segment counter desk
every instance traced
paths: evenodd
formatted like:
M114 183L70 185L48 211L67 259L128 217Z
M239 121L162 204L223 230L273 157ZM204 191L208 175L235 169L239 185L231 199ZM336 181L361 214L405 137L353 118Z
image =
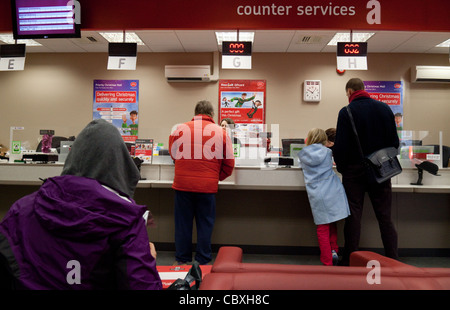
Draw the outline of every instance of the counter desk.
M306 192L301 168L295 167L237 166L230 177L219 183L219 191L216 196L217 205L216 220L213 236L213 246L230 245L246 246L248 251L296 253L318 253L316 232ZM439 169L440 177L423 172L423 186L409 184L418 180L417 169L405 168L402 173L392 179L393 193L392 217L398 231L400 254L415 255L450 255L450 168ZM138 204L146 204L153 214L157 224L155 228L149 228L149 236L151 240L160 245L171 248L174 241L173 207L174 192L171 188L174 175L174 164L141 164L141 166L141 175L143 179L139 181L134 198ZM0 163L0 217L1 219L15 200L38 189L42 183L41 179L59 175L63 167L63 163L45 164ZM368 197L365 198L360 247L377 250L383 248L377 223ZM339 224L338 243L343 247L343 220Z
M302 169L297 167L284 167L266 166L263 165L259 166L236 166L232 175L224 181L219 182L219 189L248 190L305 190ZM34 164L12 163L0 163L0 184L7 185L40 185L43 179L55 176L60 175L63 167L63 163ZM439 169L439 176L434 176L424 171L422 185L411 185L411 183L416 182L418 177L417 169L413 168L405 168L402 173L391 180L394 192L427 193L450 193L450 168ZM141 165L141 176L143 179L139 181L138 188L171 188L174 175L174 164L144 164Z

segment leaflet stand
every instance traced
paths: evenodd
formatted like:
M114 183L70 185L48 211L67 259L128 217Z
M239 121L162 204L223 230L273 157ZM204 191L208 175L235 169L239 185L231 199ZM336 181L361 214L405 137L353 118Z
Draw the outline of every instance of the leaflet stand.
M14 130L24 130L24 127L11 126L10 129L10 146L9 159L9 163L14 163L16 160L19 161L22 159L21 145L21 141L15 141L13 140L13 136Z
M55 131L53 130L45 130L41 129L40 131L40 135L42 135L42 144L41 149L42 153L49 153L51 152L52 144L52 140L55 133Z

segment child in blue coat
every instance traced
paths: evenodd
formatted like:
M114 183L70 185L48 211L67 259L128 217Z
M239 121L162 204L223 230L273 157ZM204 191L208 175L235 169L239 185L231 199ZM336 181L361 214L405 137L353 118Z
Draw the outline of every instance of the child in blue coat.
M349 207L344 188L339 178L332 169L332 151L326 146L327 142L327 135L323 129L314 128L309 131L307 138L306 145L298 154L303 172L306 188L315 224L317 225L317 232L319 247L321 252L320 256L321 262L325 265L336 265L338 256L337 233L337 227L336 222L350 215Z

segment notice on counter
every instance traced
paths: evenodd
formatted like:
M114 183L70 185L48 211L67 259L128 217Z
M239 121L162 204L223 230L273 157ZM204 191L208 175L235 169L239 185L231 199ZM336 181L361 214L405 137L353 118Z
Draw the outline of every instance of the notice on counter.
M138 113L139 91L139 80L94 80L93 103L93 119L104 119L118 128L125 142L134 142L138 137Z
M146 163L150 163L152 162L153 148L153 139L136 139L135 144L135 157L137 157L141 159Z
M389 105L394 114L395 118L396 125L399 132L403 130L403 93L404 87L402 81L364 81L365 90L369 93L370 97L376 100L381 101Z
M21 141L12 141L12 146L11 153L14 154L21 154Z

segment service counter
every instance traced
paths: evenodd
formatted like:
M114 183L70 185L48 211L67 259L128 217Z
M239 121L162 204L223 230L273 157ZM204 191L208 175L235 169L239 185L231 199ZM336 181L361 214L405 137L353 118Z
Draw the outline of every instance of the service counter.
M301 168L293 167L237 166L230 177L219 183L219 191L216 196L217 205L216 220L213 236L213 245L231 245L248 246L247 250L261 251L265 253L283 252L288 253L318 253L316 232L306 192ZM418 179L417 169L405 168L402 173L392 179L393 193L392 217L398 231L400 254L411 255L450 255L450 168L439 169L440 176L435 176L423 171L423 186L409 185ZM157 224L155 228L149 228L149 238L158 244L173 248L174 237L173 204L174 193L171 187L174 175L174 165L166 163L158 164L145 164L141 164L141 177L134 197L138 204L146 204L153 214ZM15 200L38 189L42 183L41 179L60 175L63 167L63 163L47 164L0 163L0 220ZM370 249L382 249L378 225L368 197L366 197L364 210L360 247ZM343 246L343 221L338 223L339 233L339 244Z
M231 176L223 181L219 182L219 189L248 190L305 190L305 186L301 167L279 167L262 165L260 166L237 166ZM9 185L40 185L43 179L55 176L60 175L63 167L63 163L34 164L12 163L0 163L0 184ZM422 185L410 185L419 179L417 169L413 168L404 168L402 173L392 179L393 192L426 193L450 193L450 168L439 169L438 176L432 175L424 171ZM141 176L143 179L139 181L138 188L171 188L174 175L174 164L147 164L145 163L141 165Z

